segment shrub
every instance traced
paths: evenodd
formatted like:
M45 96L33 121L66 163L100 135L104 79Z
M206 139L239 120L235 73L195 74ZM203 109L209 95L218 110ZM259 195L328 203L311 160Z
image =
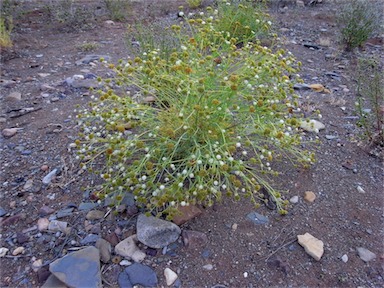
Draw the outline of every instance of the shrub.
M242 0L235 4L227 0L222 0L218 2L218 11L221 20L214 22L215 29L218 31L223 31L230 34L233 37L239 39L237 44L255 40L258 38L264 38L270 36L269 34L271 22L268 15L264 11L265 6L263 2L251 3L248 1Z
M356 106L357 112L360 117L359 124L363 129L363 139L377 145L384 146L384 89L382 83L383 68L379 63L381 62L377 59L360 59L358 65L356 81L357 79L357 99Z
M59 23L63 25L63 29L71 32L74 30L87 29L92 28L92 23L94 20L94 16L90 9L82 6L78 6L73 0L59 0L46 5L46 9L51 19L51 21Z
M205 15L198 19L186 19L185 25L173 25L170 30L180 42L180 47L167 59L162 58L159 50L148 51L136 58L109 65L115 72L115 79L104 79L105 89L98 91L99 97L90 103L91 107L80 112L78 116L83 130L76 142L83 168L93 169L97 158L104 157L106 167L96 172L106 181L98 196L107 197L110 192L132 192L137 202L156 215L166 214L170 219L176 212L177 207L199 203L211 205L225 195L237 200L242 196L248 197L257 206L261 187L266 188L281 214L285 214L287 201L283 201L279 192L272 188L269 177L280 174L274 169L273 160L285 160L306 165L314 161L314 155L300 149L301 139L298 127L300 120L294 113L296 102L290 77L295 78L294 60L290 53L281 50L274 52L251 41L239 49L235 44L239 42L229 34L216 29L214 24L218 16L209 6ZM135 98L128 95L127 90L136 91Z
M131 1L129 0L104 0L106 7L109 12L111 19L111 20L123 22L124 21L128 18L131 7Z
M355 48L362 46L381 24L382 14L381 3L375 1L357 0L351 0L344 4L338 17L338 21L341 33L341 39L347 51L350 51Z
M6 21L1 17L0 18L0 48L5 48L12 47L12 41L10 36L11 36L12 27L12 23L11 19L13 18L8 18L7 24L8 23L10 24L6 25Z
M193 9L201 7L202 3L202 0L186 0L189 7Z

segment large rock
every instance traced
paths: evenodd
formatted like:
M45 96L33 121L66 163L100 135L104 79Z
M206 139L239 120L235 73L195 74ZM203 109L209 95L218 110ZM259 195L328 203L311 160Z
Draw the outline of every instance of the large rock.
M316 238L310 234L308 233L303 234L305 235L298 235L298 243L302 246L303 246L306 252L316 260L319 261L321 258L324 252L324 248L323 247L324 245L322 241Z
M100 259L99 250L92 246L80 250L69 254L59 259L50 264L49 269L52 274L58 279L62 282L69 287L98 287L102 287L101 281L100 264Z
M162 248L166 246L171 243L175 242L179 237L181 232L180 228L175 224L171 222L167 221L151 216L145 216L144 214L140 214L137 220L137 237L140 242L152 248Z
M140 285L144 287L157 287L158 281L155 271L148 266L138 263L134 263L126 268L119 276L118 280L119 286L125 288L129 287L133 287L133 285Z
M130 258L131 259L136 262L140 262L144 260L146 254L139 249L136 244L138 240L136 234L133 235L125 239L116 245L115 249L115 253L121 256Z

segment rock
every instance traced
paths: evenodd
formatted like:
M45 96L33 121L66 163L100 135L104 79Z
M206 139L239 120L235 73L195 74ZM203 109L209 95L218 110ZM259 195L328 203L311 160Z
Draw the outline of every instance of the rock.
M7 214L7 212L4 208L0 207L0 217L1 217Z
M309 48L313 50L319 50L320 48L318 45L310 43L304 43L303 46Z
M0 249L0 258L4 257L7 253L9 250L8 248L2 247Z
M182 235L184 245L188 248L197 249L195 248L203 247L208 243L208 239L205 233L197 231L189 230L183 230Z
M87 213L86 218L88 220L98 220L103 218L105 214L103 211L97 210L92 210Z
M13 137L17 132L23 130L23 128L6 128L2 130L2 135L7 138Z
M345 253L341 258L341 260L345 263L347 263L348 259L348 257Z
M105 238L111 245L116 246L119 242L119 237L115 234L117 233L113 232L105 236Z
M16 235L16 239L18 244L22 244L29 241L29 236L27 236L27 235L23 233L17 232Z
M99 206L99 204L98 203L88 202L81 202L78 208L79 211L88 210L90 210L95 208Z
M165 268L164 273L164 278L165 276L167 286L170 286L177 280L178 276L174 271L169 268Z
M7 96L5 98L6 101L21 101L22 97L21 93L16 91L14 92L12 92Z
M100 259L99 250L96 248L91 246L80 250L75 252L70 253L63 257L54 261L54 262L49 265L49 269L52 274L65 284L70 287L102 287L101 281L100 264Z
M364 189L360 186L357 186L357 191L362 194L365 194L366 193Z
M103 238L99 238L96 242L95 247L99 249L100 255L100 260L105 263L107 263L109 262L111 258L111 254L112 248L110 243L104 239Z
M204 269L209 271L213 269L213 265L211 264L206 264L208 265L204 265L203 268Z
M109 26L111 26L115 25L115 22L111 20L108 20L104 21L105 24Z
M48 226L48 230L55 232L59 231L65 233L66 233L68 224L69 223L61 221L55 220L51 220Z
M294 204L298 203L299 199L299 198L296 194L296 196L291 197L289 201L290 201L290 203Z
M125 259L121 261L120 261L119 265L123 266L127 266L132 265L132 262L129 261Z
M39 211L39 215L42 216L46 216L51 214L55 212L56 211L52 208L45 205L41 207Z
M194 218L202 214L202 212L199 208L194 205L190 205L188 206L179 206L178 208L178 212L174 217L172 220L176 225L181 225Z
M42 284L47 281L47 280L51 274L49 271L49 267L47 266L43 266L37 271L37 275L38 281L41 285ZM50 287L57 287L55 286L47 286ZM53 276L53 275L51 276L55 278L57 278ZM46 286L41 286L44 287L48 287Z
M124 257L128 257L134 261L139 262L143 261L146 256L146 254L139 249L136 244L137 240L138 242L137 235L135 234L125 239L116 245L115 249L115 253Z
M304 130L308 132L314 132L318 133L320 130L325 129L325 125L317 120L312 119L310 120L304 120L300 122L300 127Z
M26 217L25 213L20 213L13 216L7 218L1 222L2 226L3 226L2 228L12 225L16 224L17 223L21 220L24 220Z
M86 79L82 80L73 80L70 85L71 87L76 88L87 88L85 89L93 88L97 88L101 87L101 84L95 79Z
M53 178L54 177L55 177L58 171L58 169L54 168L56 169L54 169L50 172L42 179L42 183L45 185L49 185L51 182Z
M110 57L106 55L86 55L86 56L79 60L75 62L77 64L75 65L89 64L89 63L94 61L98 61L102 58L107 61L111 60L110 59Z
M46 281L41 287L42 288L68 288L65 284L58 279L58 278L51 274Z
M13 250L12 255L15 256L19 255L20 254L24 254L25 250L25 248L21 246Z
M376 258L376 254L372 252L365 248L361 247L357 247L356 249L360 258L365 262L368 262Z
M37 259L39 260L34 261L31 266L32 266L33 271L36 272L41 268L43 264L43 260L41 259Z
M45 164L41 166L40 169L45 172L46 171L49 169L49 166Z
M306 84L296 83L293 88L296 90L311 90L311 89L310 85Z
M125 268L125 269L123 273L127 274L128 278L129 281L132 286L135 285L140 285L146 287L157 287L158 281L155 271L148 266L139 263L135 263ZM122 287L132 287L130 286L119 286ZM120 274L119 277L120 279Z
M130 281L128 274L124 271L120 273L118 277L118 284L120 288L133 288L133 286L131 282Z
M79 244L85 245L96 242L96 241L100 239L100 236L95 234L89 234L79 242L81 243Z
M156 218L152 216L145 216L144 214L140 214L138 217L136 226L137 230L137 237L140 242L152 248L162 248L176 241L180 235L181 231L179 227L175 224L171 222Z
M296 0L296 5L299 7L305 7L305 3L301 0Z
M316 198L315 192L314 194L312 191L306 191L304 194L304 200L311 203L314 202L314 201Z
M254 223L257 224L267 224L269 222L268 218L260 214L255 212L248 213L246 217Z
M308 233L303 234L305 235L299 235L297 236L299 244L305 248L306 253L313 257L315 260L319 261L321 258L324 252L323 246L324 246L323 242L315 237Z
M67 208L59 210L56 214L56 218L58 219L70 216L74 213L73 212L74 208Z

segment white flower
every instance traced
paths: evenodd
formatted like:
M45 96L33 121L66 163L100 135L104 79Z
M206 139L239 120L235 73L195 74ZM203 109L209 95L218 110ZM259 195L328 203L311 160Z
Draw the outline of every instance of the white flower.
M227 187L224 183L222 186L223 189L226 189Z
M178 185L178 187L183 187L183 183L181 181Z
M241 143L237 142L236 145L237 148L241 147Z
M221 159L221 155L216 155L216 159L220 160Z
M165 188L165 186L164 185L160 185L159 189L162 190L166 189Z
M190 173L189 176L190 178L194 178L194 174L192 173Z
M179 204L182 206L186 206L186 202L184 201L183 201Z
M216 186L218 186L219 182L218 184L218 181L215 180L213 184Z
M197 160L197 164L200 164L198 165L202 164L202 160Z
M178 14L179 17L183 17L184 16L184 12L182 11L181 10Z
M247 151L243 150L245 151L242 151L242 155L246 156L247 155Z
M183 62L181 60L177 60L175 63L177 65L179 65Z
M183 45L182 44L181 48L183 51L187 50L187 47Z

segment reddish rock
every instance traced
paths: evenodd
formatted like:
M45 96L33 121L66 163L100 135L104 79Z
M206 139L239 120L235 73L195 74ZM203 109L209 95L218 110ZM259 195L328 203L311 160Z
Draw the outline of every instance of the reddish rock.
M26 218L26 215L24 213L20 213L20 214L15 215L7 218L3 220L0 224L0 225L4 227L4 226L8 226L13 225L22 220Z
M179 225L183 224L188 221L202 214L202 211L197 207L193 205L188 205L190 206L179 206L178 209L180 213L175 216L174 217L172 221L177 225Z
M39 215L42 216L46 216L51 214L55 212L55 210L54 209L49 207L45 205L41 207L39 211Z
M116 246L120 241L117 235L113 232L109 234L104 237L112 246Z
M184 230L182 233L182 238L185 246L188 248L196 249L197 248L203 247L208 243L208 239L205 233L197 231L189 230Z

